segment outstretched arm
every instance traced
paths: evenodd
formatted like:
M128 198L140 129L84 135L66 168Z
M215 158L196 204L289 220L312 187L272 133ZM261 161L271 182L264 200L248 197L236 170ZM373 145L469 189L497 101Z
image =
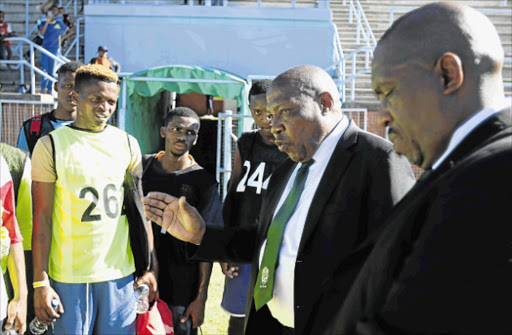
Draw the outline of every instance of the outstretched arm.
M198 245L200 244L204 235L206 227L205 223L198 211L192 206L187 203L185 197L177 198L170 196L169 194L157 192L151 192L142 199L146 216L151 220L163 228L173 236L181 240Z

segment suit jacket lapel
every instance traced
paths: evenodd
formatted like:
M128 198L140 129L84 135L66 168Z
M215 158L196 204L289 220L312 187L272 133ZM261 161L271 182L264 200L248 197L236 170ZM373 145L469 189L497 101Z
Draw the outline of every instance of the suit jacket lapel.
M338 142L334 151L329 161L316 191L307 216L302 235L298 253L301 253L305 244L313 232L315 227L322 212L325 208L327 202L329 201L330 195L338 185L338 181L343 175L352 157L353 153L347 149L356 143L358 134L362 130L351 120L349 126Z

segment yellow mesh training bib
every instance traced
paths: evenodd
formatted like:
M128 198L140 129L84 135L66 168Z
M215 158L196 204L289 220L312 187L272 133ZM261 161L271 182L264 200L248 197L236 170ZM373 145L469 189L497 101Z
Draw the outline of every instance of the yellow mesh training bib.
M122 278L134 272L135 268L132 251L130 246L128 222L122 213L124 176L131 159L127 133L109 125L101 132L84 131L66 126L52 132L56 174L52 234L53 232L49 265L49 276L58 282L71 283L100 282Z

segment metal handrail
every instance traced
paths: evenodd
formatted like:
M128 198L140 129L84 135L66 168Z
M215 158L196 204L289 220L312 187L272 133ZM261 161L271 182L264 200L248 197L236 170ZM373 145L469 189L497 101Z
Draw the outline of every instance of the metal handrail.
M81 17L77 19L76 18L75 24L76 30L75 37L63 55L67 57L69 53L72 49L75 44L76 44L75 51L75 61L79 61L80 59L80 38L84 36L84 33L80 34L80 24L84 19L85 18Z
M91 4L110 4L115 3L121 5L126 5L128 1L126 0L119 0L115 2L108 0L89 0L88 3ZM139 2L142 4L157 5L163 5L167 1L163 1L153 0L152 1L146 0L140 0ZM318 0L316 8L330 8L330 0ZM218 5L219 2L221 5L219 6L227 7L229 4L229 0L216 0ZM203 4L198 6L212 6L215 0L204 0ZM256 0L256 7L261 8L266 0ZM290 8L297 8L296 4L298 0L288 0L290 3ZM184 6L195 6L193 0L189 0ZM133 1L130 1L130 5L134 3ZM177 4L179 6L183 4Z
M70 61L70 60L65 57L61 55L55 55L28 39L23 37L11 37L4 39L13 42L20 42L20 44L27 43L30 48L30 63L25 60L23 54L23 49L22 47L18 49L19 55L19 60L0 60L0 65L1 63L8 64L15 64L20 71L20 84L23 85L25 84L24 75L24 66L30 67L30 80L31 94L35 94L35 74L36 72L40 75L45 77L54 83L56 80L52 75L47 73L43 71L35 65L35 49L39 50L40 53L43 53L55 61L55 68L57 68L61 65Z
M346 85L349 81L351 83L350 102L354 101L355 97L355 80L358 75L365 73L370 73L370 61L373 57L373 52L377 44L377 42L370 25L364 12L364 10L359 0L349 0L348 4L349 8L349 23L353 23L353 16L356 20L356 27L357 31L356 36L356 43L360 45L360 37L363 36L364 40L364 44L344 57L342 51L341 53L340 65L341 79L339 83L340 94L343 103L347 101L346 92ZM360 71L356 71L357 62L356 57L361 52L365 52L365 62L364 69ZM347 62L351 61L352 65L350 75L347 76ZM346 4L345 0L342 4Z
M356 25L357 23L357 28L356 43L359 44L360 42L360 37L362 33L365 40L365 46L376 46L377 42L370 25L364 12L364 10L359 0L349 0L349 23L352 24L352 17L355 16L357 20Z
M344 86L341 84L345 77L345 65L343 61L344 57L342 45L341 44L337 27L334 23L331 23L334 30L334 35L335 37L333 42L334 52L334 56L335 58L332 64L328 67L324 69L327 72L334 70L333 79L337 85L339 90L340 96L344 96L345 92Z
M29 10L30 6L30 1L26 0L25 22L25 29L26 33L24 37L29 38L32 33L37 29L38 25L37 23L33 25L31 29L29 31L29 24L30 20L29 16L30 16ZM75 0L69 0L68 3L63 6L61 6L65 9L67 9L72 2L74 5L73 15L77 17L77 1Z
M344 57L342 61L344 65L344 69L343 76L341 83L343 91L342 98L342 103L346 103L345 89L346 83L350 82L351 85L350 90L350 102L353 102L355 99L355 80L357 76L367 73L372 73L368 62L366 62L364 70L356 71L357 65L357 54L364 51L366 55L370 50L373 54L374 47L366 46L362 46L351 52ZM347 77L345 73L346 71L346 63L351 60L351 75Z

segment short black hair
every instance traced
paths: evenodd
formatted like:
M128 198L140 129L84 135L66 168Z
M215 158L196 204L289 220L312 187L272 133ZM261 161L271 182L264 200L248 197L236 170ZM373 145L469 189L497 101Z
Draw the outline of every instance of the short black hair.
M272 80L268 79L262 79L264 80L260 80L253 83L249 92L249 100L251 96L262 94L266 94L272 82Z
M165 128L171 122L174 117L188 117L196 119L200 126L200 119L196 112L193 110L187 107L177 107L173 109L169 107L169 108L164 118L163 125Z
M82 62L76 61L70 61L72 62L65 63L59 67L60 68L56 71L59 77L63 73L69 72L73 73L77 71L81 66L85 66L84 65Z

